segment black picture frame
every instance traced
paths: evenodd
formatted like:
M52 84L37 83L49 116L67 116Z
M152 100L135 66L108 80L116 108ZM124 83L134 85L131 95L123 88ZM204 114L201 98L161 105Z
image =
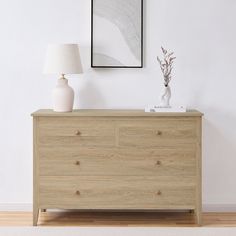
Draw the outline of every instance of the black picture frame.
M144 0L140 0L141 6L141 42L141 55L140 62L141 60L141 65L133 66L124 66L126 65L118 66L111 66L107 65L103 66L94 65L93 61L94 57L93 58L94 50L93 48L94 44L94 24L94 0L91 0L91 68L143 68L144 62L144 54L143 49L144 51L143 38L143 29L144 25L143 14L144 16L143 9Z

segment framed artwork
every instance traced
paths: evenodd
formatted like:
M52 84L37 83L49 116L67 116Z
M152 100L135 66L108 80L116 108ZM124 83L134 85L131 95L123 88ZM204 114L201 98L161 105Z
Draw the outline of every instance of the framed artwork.
M96 68L143 68L143 0L91 0L92 8L91 17L92 15L91 24L91 67Z

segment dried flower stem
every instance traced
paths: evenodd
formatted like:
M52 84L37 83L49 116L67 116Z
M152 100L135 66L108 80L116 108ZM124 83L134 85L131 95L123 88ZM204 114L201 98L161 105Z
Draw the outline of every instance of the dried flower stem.
M173 57L174 52L168 53L168 51L167 50L162 47L161 47L164 57L162 61L159 57L157 57L157 61L159 62L161 70L163 74L164 78L164 84L166 87L168 86L170 82L172 77L171 74L173 67L173 62L176 58L177 57Z

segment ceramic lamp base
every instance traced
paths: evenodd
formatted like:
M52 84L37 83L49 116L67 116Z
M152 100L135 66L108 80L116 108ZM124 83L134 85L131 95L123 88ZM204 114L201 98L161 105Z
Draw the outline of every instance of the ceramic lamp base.
M72 112L73 108L74 98L74 92L72 88L68 85L68 80L66 79L59 79L58 82L57 86L53 89L52 95L53 99L53 110L56 112Z

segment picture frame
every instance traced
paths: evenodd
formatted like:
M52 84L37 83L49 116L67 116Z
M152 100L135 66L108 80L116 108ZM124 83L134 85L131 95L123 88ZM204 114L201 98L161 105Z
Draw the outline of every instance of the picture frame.
M91 0L91 68L143 68L143 0Z

